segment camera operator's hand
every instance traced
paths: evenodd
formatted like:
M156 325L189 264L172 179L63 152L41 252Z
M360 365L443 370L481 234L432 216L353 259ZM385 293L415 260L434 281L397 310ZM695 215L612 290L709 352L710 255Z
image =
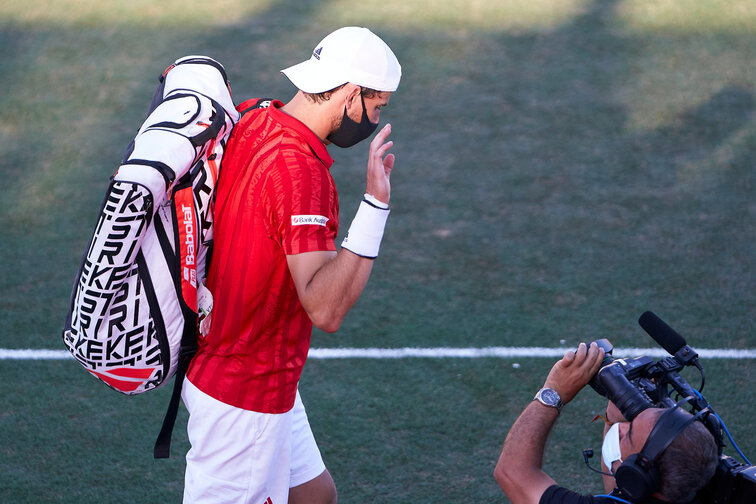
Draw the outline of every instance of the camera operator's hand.
M584 343L580 343L576 350L566 352L563 358L555 363L546 379L544 386L555 390L559 395L565 405L574 398L581 389L585 387L600 367L605 351L594 343L588 346Z

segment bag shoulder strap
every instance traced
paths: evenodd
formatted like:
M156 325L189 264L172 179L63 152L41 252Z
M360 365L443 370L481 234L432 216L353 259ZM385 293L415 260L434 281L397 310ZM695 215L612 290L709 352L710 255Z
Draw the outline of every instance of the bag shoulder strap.
M191 178L187 173L185 183L174 191L171 202L173 207L172 211L175 230L177 256L174 267L178 274L176 287L185 321L181 340L173 390L160 432L158 436L153 450L154 458L169 458L172 433L178 413L183 382L190 363L197 350L196 330L197 326L197 293L196 244L199 237L198 222L194 206Z
M196 322L196 313L195 315L195 323L190 324L189 321L185 324L179 354L179 358L171 397L161 429L154 446L153 454L155 459L169 458L172 433L178 413L184 379L190 363L197 350L196 333L195 334Z

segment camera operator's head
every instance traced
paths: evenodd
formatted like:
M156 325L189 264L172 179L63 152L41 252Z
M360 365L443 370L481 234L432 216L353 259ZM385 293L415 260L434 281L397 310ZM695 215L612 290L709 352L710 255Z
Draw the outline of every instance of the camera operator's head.
M718 451L714 438L704 425L688 412L678 407L666 409L650 408L643 411L631 422L618 423L619 446L623 462L614 464L615 481L622 493L634 501L653 495L670 502L687 502L692 500L696 493L713 477L718 461Z

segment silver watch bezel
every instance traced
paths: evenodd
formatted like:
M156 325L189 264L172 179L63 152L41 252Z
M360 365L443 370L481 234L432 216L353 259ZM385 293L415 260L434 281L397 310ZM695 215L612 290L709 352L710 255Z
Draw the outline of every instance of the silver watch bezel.
M542 404L546 406L554 408L561 412L563 405L561 398L558 393L553 389L548 387L544 387L538 391L534 398L536 400Z

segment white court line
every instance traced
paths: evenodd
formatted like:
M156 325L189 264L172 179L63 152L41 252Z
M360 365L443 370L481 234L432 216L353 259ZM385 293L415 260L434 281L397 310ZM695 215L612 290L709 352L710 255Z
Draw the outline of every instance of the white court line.
M496 347L474 348L451 348L447 347L427 348L409 348L310 348L309 358L322 359L349 358L390 359L411 358L484 358L488 357L505 358L530 357L561 357L571 348L565 347L558 348L540 347ZM695 351L703 358L746 359L756 359L756 349L744 350L720 349L703 349ZM654 348L615 348L613 354L617 357L632 357L644 355L649 357L660 358L670 355L662 349Z
M558 358L571 348L527 347L505 347L459 348L448 347L422 348L404 347L406 348L310 348L309 359L348 359L353 358L376 359L432 358L512 358L539 357ZM70 353L66 350L20 349L0 349L0 360L61 360L72 358ZM756 349L697 349L699 356L703 358L734 359L756 359ZM661 348L615 348L613 353L614 357L627 357L646 356L656 358L662 358L670 355Z

